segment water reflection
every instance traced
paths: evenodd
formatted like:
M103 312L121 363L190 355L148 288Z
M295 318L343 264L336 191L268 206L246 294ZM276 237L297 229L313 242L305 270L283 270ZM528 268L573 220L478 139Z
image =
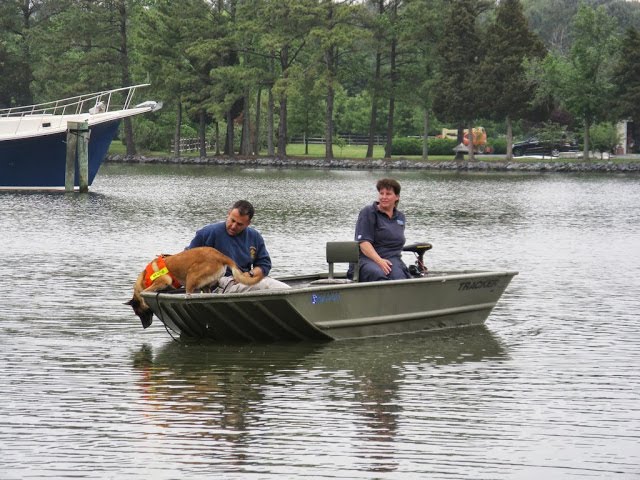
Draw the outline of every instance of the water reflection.
M425 385L415 381L416 372L431 371L431 375L437 376L436 370L442 367L502 360L507 354L499 341L485 326L459 331L314 344L226 345L170 342L158 349L146 344L132 356L132 364L139 376L137 381L142 399L148 406L148 419L169 435L174 431L184 448L192 448L191 441L201 443L206 438L211 451L235 465L242 465L250 452L257 448L266 455L285 440L274 432L286 432L286 436L320 445L326 435L353 436L355 444L353 455L358 459L357 468L371 472L393 472L398 467L397 434L407 397L421 396Z

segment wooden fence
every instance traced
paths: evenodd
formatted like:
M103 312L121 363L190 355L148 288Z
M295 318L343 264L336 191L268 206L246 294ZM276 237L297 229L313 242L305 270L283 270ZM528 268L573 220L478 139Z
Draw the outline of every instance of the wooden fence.
M369 135L339 134L334 137L334 145L336 145L338 139L344 140L347 145L368 145ZM180 152L186 152L199 151L200 147L200 138L180 138ZM310 137L300 136L295 136L291 138L290 143L295 144L305 144L305 140L309 144L325 144L325 136L319 136ZM377 134L374 138L374 145L385 145L386 141L386 136ZM207 151L215 150L215 143L207 141L206 146ZM171 144L171 151L174 152L174 143L172 139Z
M344 140L347 145L368 145L369 136L367 135L343 134L334 135L334 145L338 137ZM325 136L319 136L310 137L300 136L295 136L291 138L290 143L299 144L305 144L305 142L309 144L325 144ZM374 138L374 145L384 145L386 142L386 136L382 135L376 135Z

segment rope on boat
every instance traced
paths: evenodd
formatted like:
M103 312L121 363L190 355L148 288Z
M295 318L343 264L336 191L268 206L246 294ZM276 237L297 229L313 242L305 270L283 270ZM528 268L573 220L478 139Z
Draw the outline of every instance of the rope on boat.
M158 296L161 292L156 292L156 301L159 308L159 312L160 314L158 316L170 337L172 338L172 340L178 343L181 343L179 339L175 337L166 324L163 317L163 313L162 306L159 302L158 300Z

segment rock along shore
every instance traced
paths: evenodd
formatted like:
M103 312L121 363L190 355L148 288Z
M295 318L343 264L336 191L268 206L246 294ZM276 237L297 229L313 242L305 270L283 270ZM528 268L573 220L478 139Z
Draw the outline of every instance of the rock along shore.
M321 158L289 157L282 159L267 157L243 157L239 156L231 157L222 156L208 157L149 157L141 155L131 156L115 154L106 156L105 161L113 163L148 164L177 164L253 167L335 169L370 170L388 169L409 170L475 171L522 172L602 172L625 173L640 173L640 160L635 159L619 163L610 161L570 162L558 160L551 161L527 162L486 161L478 160L474 162L464 161L428 161L400 159L338 159L328 160Z

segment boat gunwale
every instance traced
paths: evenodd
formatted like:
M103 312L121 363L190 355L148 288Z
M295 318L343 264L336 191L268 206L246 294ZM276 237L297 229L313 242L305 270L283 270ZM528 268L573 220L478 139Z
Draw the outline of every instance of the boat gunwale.
M519 273L518 271L506 270L471 270L469 271L435 272L433 276L387 281L313 284L285 289L271 289L231 293L198 293L188 294L184 292L167 290L155 292L142 292L141 296L149 298L166 299L170 298L176 301L212 301L216 302L239 299L248 300L254 297L260 298L277 297L282 297L320 291L366 288L389 286L399 286L417 283L442 283L458 280L480 278L488 276L497 277L513 277ZM326 278L326 272L312 274L278 277L277 279L284 282L298 281L307 278Z

